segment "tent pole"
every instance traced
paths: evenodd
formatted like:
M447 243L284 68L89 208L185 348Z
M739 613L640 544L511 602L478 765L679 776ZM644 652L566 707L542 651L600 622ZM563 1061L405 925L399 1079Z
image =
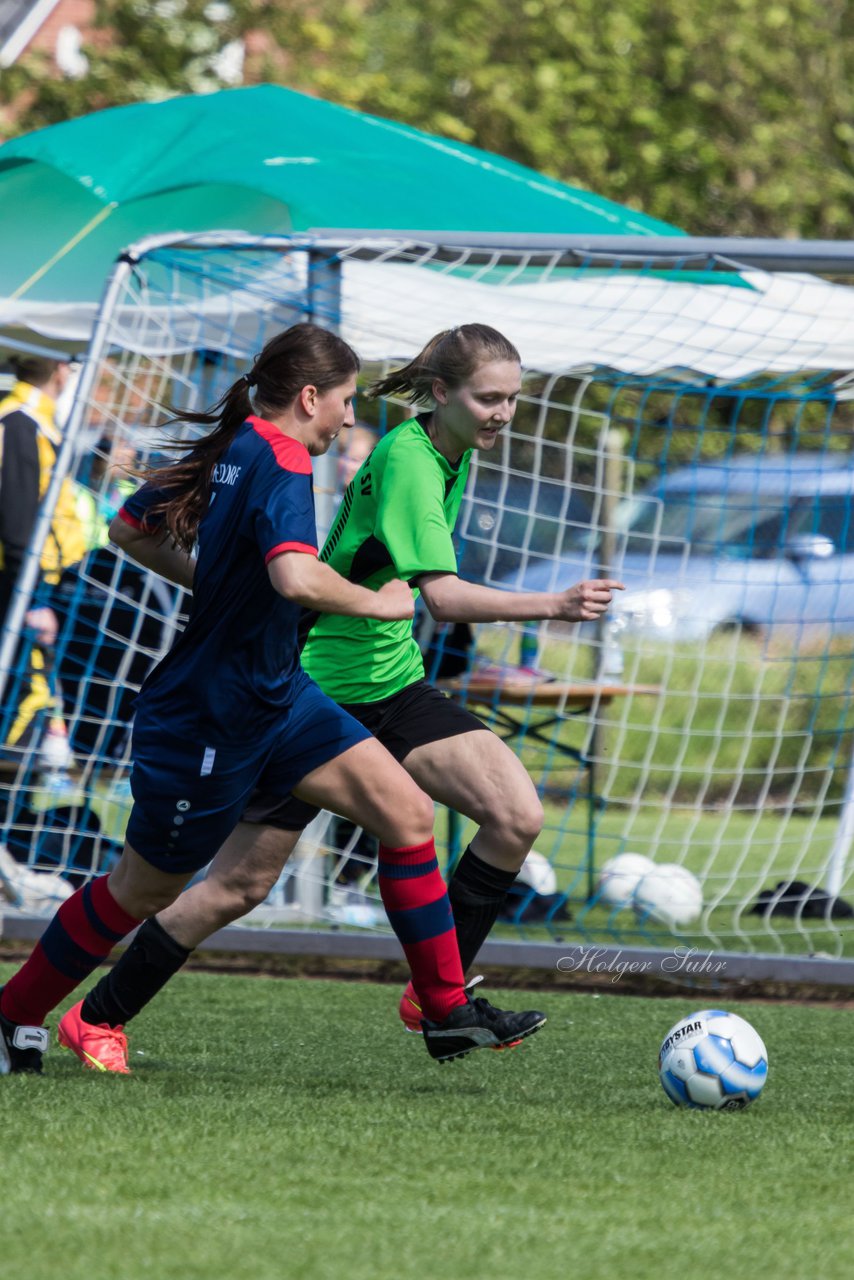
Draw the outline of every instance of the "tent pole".
M342 265L339 256L334 252L309 248L307 252L307 277L305 319L335 333L340 333ZM335 513L336 454L328 452L314 461L316 517L319 535L323 540L331 527Z

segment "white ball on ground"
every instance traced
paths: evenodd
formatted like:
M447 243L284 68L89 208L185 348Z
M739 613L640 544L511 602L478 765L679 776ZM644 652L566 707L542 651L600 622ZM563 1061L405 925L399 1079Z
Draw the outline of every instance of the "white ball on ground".
M702 887L696 876L678 863L657 864L639 882L635 890L632 904L635 911L642 921L650 919L664 925L672 930L692 924L700 917L703 905Z
M540 895L551 895L557 892L557 878L553 867L546 857L532 850L527 856L516 878L516 882L527 886Z
M667 1095L675 1105L688 1108L726 1110L741 1109L757 1098L764 1086L768 1070L768 1055L762 1039L749 1023L737 1015L721 1010L703 1010L682 1019L669 1031L660 1048L658 1064L661 1083Z
M598 877L598 892L601 900L614 907L624 907L629 904L640 881L646 874L653 870L655 865L651 859L639 853L625 852L610 859L603 864Z

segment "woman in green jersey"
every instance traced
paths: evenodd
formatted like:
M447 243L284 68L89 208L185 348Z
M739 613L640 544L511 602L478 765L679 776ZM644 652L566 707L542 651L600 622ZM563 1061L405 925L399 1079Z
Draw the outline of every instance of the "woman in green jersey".
M340 574L375 591L396 576L411 583L437 622L592 621L603 615L620 583L606 579L586 581L556 593L513 593L460 580L452 538L473 449L490 450L513 419L521 384L521 363L514 345L490 326L471 324L437 334L410 363L372 386L372 395L403 397L425 410L384 435L352 479L320 556ZM303 654L304 667L323 689L373 732L429 796L476 823L478 830L454 869L449 888L464 969L473 962L542 826L543 812L534 785L516 755L484 724L425 680L422 657L408 623L380 623L325 614L313 620ZM142 927L133 945L89 997L107 1025L118 1026L136 1014L210 933L248 912L266 897L308 820L318 811L295 799L284 801L255 792L241 824L214 860L204 881L192 886L166 911ZM420 1032L421 1014L417 995L410 983L401 1000L400 1015L408 1029Z

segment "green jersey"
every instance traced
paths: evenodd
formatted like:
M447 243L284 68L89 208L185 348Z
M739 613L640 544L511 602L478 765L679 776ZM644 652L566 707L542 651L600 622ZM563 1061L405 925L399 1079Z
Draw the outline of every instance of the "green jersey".
M393 429L376 445L347 488L338 514L319 556L348 580L376 590L395 576L411 582L422 574L432 572L457 573L452 534L468 476L470 450L454 466L436 450L420 420L414 418ZM373 702L395 694L424 675L423 661L409 621L388 622L323 613L311 629L302 657L304 667L326 693L340 703Z

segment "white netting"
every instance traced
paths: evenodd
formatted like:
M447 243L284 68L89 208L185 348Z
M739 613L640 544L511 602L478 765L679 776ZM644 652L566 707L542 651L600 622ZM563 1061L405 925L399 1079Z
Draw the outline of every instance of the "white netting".
M695 942L747 951L844 952L852 930L836 897L852 894L845 790L851 748L854 611L854 487L846 390L854 332L854 293L812 277L701 269L660 271L569 262L561 252L486 251L362 242L334 254L306 240L230 243L203 238L192 246L162 246L128 271L104 315L97 348L81 382L73 469L93 522L93 551L52 598L63 625L45 677L68 729L73 764L63 767L47 710L38 712L21 738L18 716L29 646L13 651L4 698L2 800L0 881L19 906L38 899L37 868L73 878L107 866L119 846L128 809L127 744L133 690L180 623L182 599L102 545L105 519L120 497L121 476L109 467L131 452L137 465L157 457L160 404L204 408L239 374L272 333L301 317L339 326L375 372L413 354L434 331L482 319L501 328L521 350L528 378L517 418L493 453L479 456L458 527L463 575L511 589L554 589L606 569L629 587L604 626L480 626L470 638L421 624L430 670L510 738L542 790L548 821L535 849L555 873L549 880L536 858L504 924L517 936ZM313 827L256 923L306 921L383 928L370 838L323 817ZM693 873L659 872L632 899L633 876L600 881L602 865L628 852ZM336 507L335 459L318 466L319 516L327 528ZM380 432L406 416L402 406L358 407ZM458 848L471 833L441 813L436 834ZM777 890L771 914L754 909L767 890ZM46 903L62 888L43 875Z

